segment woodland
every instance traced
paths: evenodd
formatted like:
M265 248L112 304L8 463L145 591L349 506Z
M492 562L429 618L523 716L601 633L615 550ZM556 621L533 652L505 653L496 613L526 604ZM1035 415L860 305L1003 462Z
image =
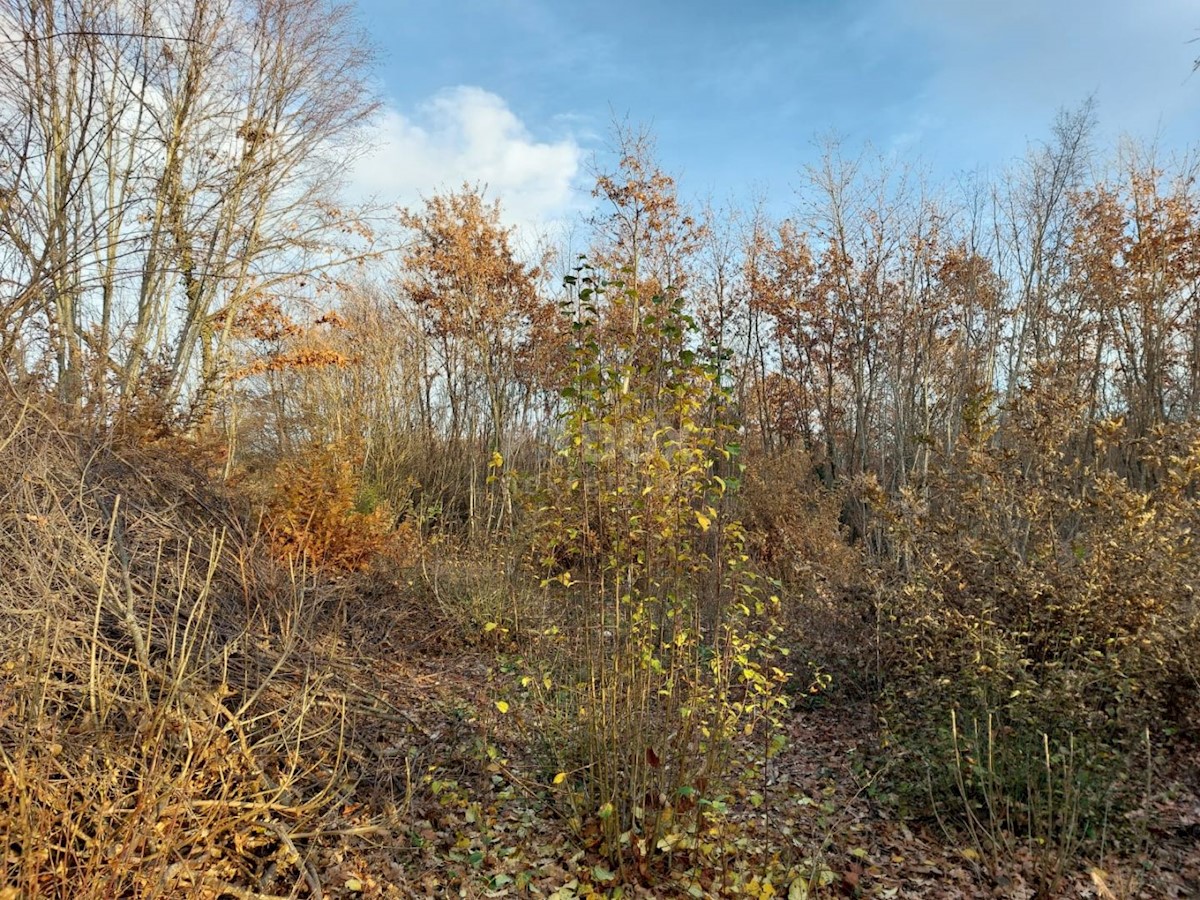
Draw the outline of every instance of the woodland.
M658 162L651 131L619 120L590 171L593 206L571 247L517 235L484 185L468 183L403 209L346 203L335 179L375 112L371 51L349 7L308 0L0 0L0 677L0 898L788 897L1182 898L1200 896L1200 163L1133 140L1098 146L1090 104L1063 112L1003 175L934 185L918 165L828 142L782 219L755 201L692 205Z

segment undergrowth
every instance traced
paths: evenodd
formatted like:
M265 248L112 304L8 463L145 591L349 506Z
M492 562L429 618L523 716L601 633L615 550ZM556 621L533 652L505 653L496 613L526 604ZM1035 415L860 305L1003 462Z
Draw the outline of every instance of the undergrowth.
M278 565L263 549L245 515L173 456L135 445L121 446L65 431L33 403L9 404L0 415L0 465L7 473L0 502L0 555L6 567L0 606L0 842L6 849L0 868L0 883L25 898L200 897L321 891L312 853L323 819L352 786L342 740L347 721L330 676L309 664L332 594L303 572Z
M779 599L750 567L744 530L723 501L740 472L724 384L690 347L696 328L677 297L655 297L641 310L636 291L602 281L585 265L568 282L577 289L571 382L565 391L562 446L537 497L538 534L532 551L547 599L539 643L548 660L542 695L557 740L555 792L579 832L594 831L605 853L629 871L647 878L661 856L695 856L712 843L735 782L734 738L774 724L786 675L777 623ZM641 321L618 340L598 333L600 319Z

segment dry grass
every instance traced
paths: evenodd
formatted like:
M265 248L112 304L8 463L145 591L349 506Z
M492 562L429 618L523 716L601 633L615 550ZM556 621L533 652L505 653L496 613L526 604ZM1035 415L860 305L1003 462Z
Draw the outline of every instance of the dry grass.
M0 800L0 897L250 897L323 893L312 853L324 818L353 787L346 747L347 700L315 657L328 649L330 588L314 592L312 579L269 562L232 506L178 464L146 450L126 450L65 432L35 406L9 401L0 413L0 562Z

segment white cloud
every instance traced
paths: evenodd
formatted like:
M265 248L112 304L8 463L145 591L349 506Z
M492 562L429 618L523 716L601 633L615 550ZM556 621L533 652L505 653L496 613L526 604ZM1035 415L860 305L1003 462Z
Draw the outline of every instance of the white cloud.
M371 149L355 162L348 176L348 188L354 196L410 206L440 190L457 189L465 182L485 185L488 198L500 200L505 221L523 228L550 228L571 216L584 201L576 187L584 152L572 135L553 141L538 141L502 98L478 87L461 86L442 90L409 114L387 105L368 137Z

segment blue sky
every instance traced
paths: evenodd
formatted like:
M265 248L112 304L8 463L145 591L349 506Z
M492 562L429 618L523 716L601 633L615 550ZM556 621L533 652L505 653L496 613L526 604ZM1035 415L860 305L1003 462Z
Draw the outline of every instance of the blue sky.
M934 0L642 0L359 0L363 23L382 52L379 73L385 106L373 138L377 149L357 164L352 177L357 190L404 202L466 179L485 182L520 224L561 220L586 203L586 162L605 145L613 115L649 125L657 136L660 160L687 196L748 199L754 192L769 194L773 211L785 213L802 167L816 160L819 137L836 132L851 152L868 142L879 152L924 162L936 181L969 170L999 171L1048 132L1055 112L1095 96L1100 147L1113 147L1122 134L1157 140L1165 150L1185 149L1200 136L1200 73L1191 75L1191 63L1200 52L1200 5L1196 0Z

